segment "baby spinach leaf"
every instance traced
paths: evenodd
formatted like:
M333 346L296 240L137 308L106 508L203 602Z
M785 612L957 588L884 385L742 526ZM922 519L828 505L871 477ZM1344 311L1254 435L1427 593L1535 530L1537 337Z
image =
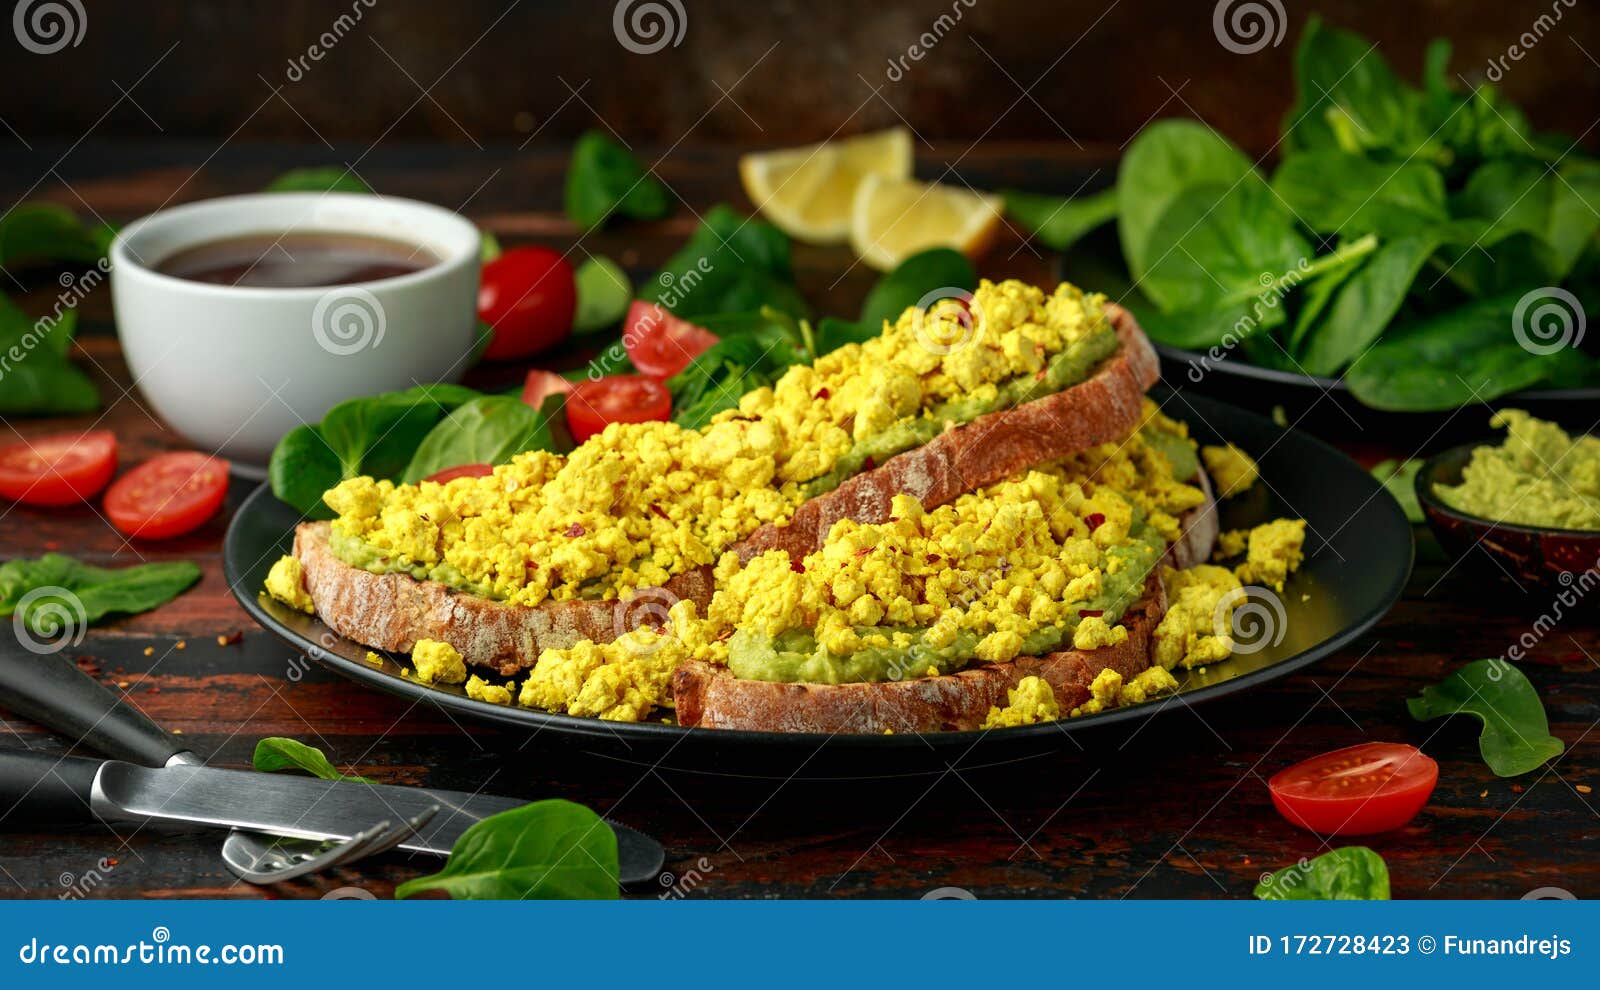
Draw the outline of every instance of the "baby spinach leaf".
M1415 479L1423 463L1421 459L1413 458L1403 462L1392 458L1379 462L1370 471L1400 505L1408 521L1414 524L1421 524L1426 521L1415 490Z
M1342 287L1366 261L1366 255L1346 257L1341 263L1332 266L1305 286L1292 330L1289 335L1289 350L1296 354L1303 354L1303 343L1310 330L1326 311L1328 306Z
M1573 157L1553 172L1538 162L1527 160L1492 160L1473 172L1452 205L1459 216L1488 220L1490 230L1498 232L1519 231L1539 238L1552 249L1555 261L1546 276L1553 282L1567 277L1600 228L1600 164Z
M1442 153L1425 118L1423 95L1402 82L1373 44L1350 32L1326 27L1315 14L1308 21L1295 51L1294 65L1297 99L1283 126L1288 152L1334 149L1354 154L1380 150L1401 159L1439 160Z
M1400 237L1379 249L1338 289L1325 319L1315 325L1304 339L1302 362L1307 372L1314 375L1333 375L1358 356L1381 335L1399 309L1422 267L1439 247L1439 238L1431 233Z
M0 415L52 415L91 412L100 406L100 396L95 384L67 358L76 326L76 310L66 310L55 320L32 320L4 296L0 296L0 396Z
M773 383L790 366L807 358L784 327L757 314L738 314L737 331L730 316L709 320L707 328L721 337L720 341L700 354L667 383L673 396L674 422L686 428L696 429L705 426L716 413L736 407L741 397L748 392Z
M911 255L877 281L864 300L859 322L871 331L869 337L881 334L884 321L894 322L907 309L915 306L931 293L949 290L951 295L977 289L978 279L973 263L959 251L942 247L929 249Z
M476 398L459 406L435 426L422 440L400 478L404 483L414 483L444 469L472 463L502 464L523 451L551 449L552 437L544 417L517 397L492 395Z
M1003 191L1006 211L1013 219L1029 231L1036 240L1053 250L1065 251L1085 235L1118 217L1119 196L1115 187L1090 195L1067 198L1010 190Z
M1135 281L1142 279L1151 263L1162 253L1151 249L1150 242L1154 229L1177 197L1196 186L1213 186L1225 190L1244 181L1260 181L1249 158L1208 126L1192 120L1162 120L1143 129L1129 148L1120 165L1117 179L1118 231L1128 269Z
M319 166L293 169L281 175L264 187L266 192L324 192L373 193L372 187L352 170L339 166Z
M1272 179L1273 188L1298 219L1317 233L1356 237L1372 232L1391 238L1418 233L1449 219L1444 180L1439 170L1421 161L1381 162L1331 149L1323 149L1286 156Z
M1296 231L1292 217L1264 183L1249 180L1230 187L1215 185L1193 186L1175 198L1148 236L1149 266L1140 284L1145 294L1167 312L1229 307L1261 295L1288 271L1308 262L1313 249Z
M258 772L274 772L287 769L298 769L324 780L345 781L363 783L377 783L377 781L361 776L340 773L320 750L289 738L281 737L269 737L259 740L253 753L253 767Z
M29 602L20 620L37 636L55 636L74 623L91 623L110 613L137 614L165 604L193 584L201 576L198 566L187 562L161 562L116 569L96 567L61 554L50 553L33 560L17 558L0 565L0 617L13 616L28 593L43 588L63 589L63 594L45 594Z
M1205 349L1215 345L1236 345L1259 336L1265 336L1284 322L1285 316L1282 306L1275 304L1275 297L1267 295L1209 308L1165 312L1150 305L1137 296L1122 300L1135 314L1141 326L1152 338L1173 346L1193 350Z
M1466 664L1437 684L1425 687L1419 696L1407 700L1408 711L1415 720L1424 721L1461 713L1470 714L1484 723L1479 742L1484 761L1497 776L1510 777L1533 771L1563 752L1563 741L1551 735L1544 707L1533 685L1520 670L1503 659L1483 659Z
M575 272L577 300L573 331L579 334L606 328L620 322L627 312L633 293L633 287L626 273L614 262L602 256L590 256Z
M615 215L636 219L659 219L670 211L669 191L659 180L646 171L634 154L602 131L590 130L581 135L575 146L565 179L564 205L567 215L584 231L601 227Z
M323 494L344 478L340 457L324 439L316 424L302 424L285 435L274 448L268 464L268 478L276 497L310 519L331 518L332 514L322 500Z
M441 890L455 899L613 899L619 896L617 844L614 831L590 809L565 800L553 799L533 803L489 817L469 828L455 844L444 868L438 873L404 882L395 889L396 899L404 899L427 890Z
M808 308L794 283L788 238L774 226L758 220L743 217L726 204L720 204L707 211L700 226L680 250L670 257L656 276L641 287L641 297L658 302L677 315L701 323L701 316L727 313L755 313L766 305L795 316L805 316Z
M0 217L0 267L13 268L29 264L69 262L87 264L97 262L105 255L115 234L113 229L105 225L87 226L70 210L54 203L29 202L17 205Z
M1380 855L1367 847L1352 846L1339 848L1265 875L1254 891L1254 897L1264 900L1390 900L1390 879L1386 864Z

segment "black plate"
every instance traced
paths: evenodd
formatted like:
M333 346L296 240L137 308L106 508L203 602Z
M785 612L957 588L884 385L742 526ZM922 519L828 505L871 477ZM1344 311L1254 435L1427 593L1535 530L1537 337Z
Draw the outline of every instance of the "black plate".
M1153 343L1161 359L1163 379L1202 394L1227 398L1262 412L1281 409L1286 422L1323 437L1402 444L1427 444L1430 448L1468 441L1482 434L1490 409L1519 408L1545 419L1563 419L1581 404L1600 402L1600 387L1524 391L1486 401L1481 407L1459 414L1455 411L1425 412L1389 412L1365 406L1354 397L1342 378L1321 377L1250 365L1237 350L1214 360L1200 353L1157 342Z
M259 593L271 564L289 549L297 515L262 486L238 508L223 545L226 576L236 597L253 618L309 658L361 684L407 697L429 699L454 716L576 739L584 747L616 758L694 772L819 779L874 777L946 772L950 764L976 768L1083 745L1077 737L1108 726L1132 725L1175 705L1158 701L1054 723L992 731L897 735L812 735L684 728L660 723L619 723L485 703L467 698L459 687L430 687L401 676L401 666L389 658L380 667L364 660L368 648L337 635L321 622ZM1307 560L1277 601L1256 598L1277 639L1259 651L1178 676L1184 703L1201 703L1242 692L1300 669L1338 650L1377 622L1400 596L1412 563L1412 532L1399 507L1366 470L1305 432L1280 429L1269 420L1199 395L1157 392L1170 414L1185 420L1202 444L1226 438L1260 460L1264 483L1221 507L1223 528L1238 528L1286 515L1308 520ZM1253 632L1241 618L1240 633Z

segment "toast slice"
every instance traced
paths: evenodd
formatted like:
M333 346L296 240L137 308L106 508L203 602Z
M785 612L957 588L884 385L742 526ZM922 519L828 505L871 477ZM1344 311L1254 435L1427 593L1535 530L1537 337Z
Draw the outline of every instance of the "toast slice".
M1151 666L1154 632L1166 612L1167 603L1158 567L1147 580L1143 596L1122 617L1129 636L1122 643L1091 650L1070 650L969 667L953 674L900 681L833 685L784 683L740 679L725 668L693 660L674 673L673 687L677 721L680 725L760 731L869 734L974 730L980 728L992 706L1006 706L1009 692L1026 676L1037 676L1048 682L1063 713L1089 700L1091 682L1105 669L1115 670L1127 680ZM1182 569L1206 561L1219 531L1212 488L1203 470L1196 480L1208 499L1183 517L1183 535L1168 550L1163 563Z
M911 493L930 509L1038 464L1124 437L1139 424L1144 393L1159 377L1158 357L1130 312L1110 303L1106 308L1122 346L1084 382L1037 400L948 429L928 443L902 453L800 506L787 526L765 526L734 547L743 560L779 547L799 557L818 549L833 524L844 517L871 524L887 520L893 495ZM329 549L329 523L315 522L297 526L293 552L303 567L306 587L322 619L342 636L386 651L408 652L423 638L449 641L469 664L511 676L532 666L543 648L567 648L584 639L605 643L643 623L658 622L671 602L686 598L704 609L714 588L710 566L677 574L661 588L640 589L626 599L547 601L531 607L505 604L399 573L377 574L344 563Z

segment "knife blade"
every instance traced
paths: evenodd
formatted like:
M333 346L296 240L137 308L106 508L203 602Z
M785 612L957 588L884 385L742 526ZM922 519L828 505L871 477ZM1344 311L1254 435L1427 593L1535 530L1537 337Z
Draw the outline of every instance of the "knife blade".
M303 839L344 839L380 820L406 821L437 805L439 811L400 849L446 856L462 833L480 820L528 803L504 797L455 791L274 775L190 765L150 768L108 760L96 772L90 794L90 808L105 820L208 825ZM618 823L606 821L617 836L621 883L636 883L658 876L664 861L664 851L654 840Z

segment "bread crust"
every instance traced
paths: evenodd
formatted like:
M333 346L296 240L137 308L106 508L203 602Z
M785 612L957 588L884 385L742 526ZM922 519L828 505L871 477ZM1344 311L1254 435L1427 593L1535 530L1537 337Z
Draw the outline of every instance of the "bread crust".
M898 455L801 505L785 527L765 526L733 547L744 561L769 549L785 549L796 557L818 550L835 521L847 518L866 523L884 522L895 494L912 494L930 509L1039 464L1126 436L1139 424L1144 393L1160 376L1157 355L1130 312L1110 303L1105 307L1122 344L1087 380L1049 396L948 429L928 443ZM692 600L704 611L715 584L709 565L680 573L660 588L641 589L621 601L585 600L547 601L534 606L509 605L399 573L377 574L344 563L329 548L329 522L312 522L297 526L293 552L304 569L306 587L320 617L341 636L387 651L409 652L420 638L450 642L469 664L512 676L533 666L543 648L566 648L583 639L605 643L645 622L659 623L666 607L676 600Z

